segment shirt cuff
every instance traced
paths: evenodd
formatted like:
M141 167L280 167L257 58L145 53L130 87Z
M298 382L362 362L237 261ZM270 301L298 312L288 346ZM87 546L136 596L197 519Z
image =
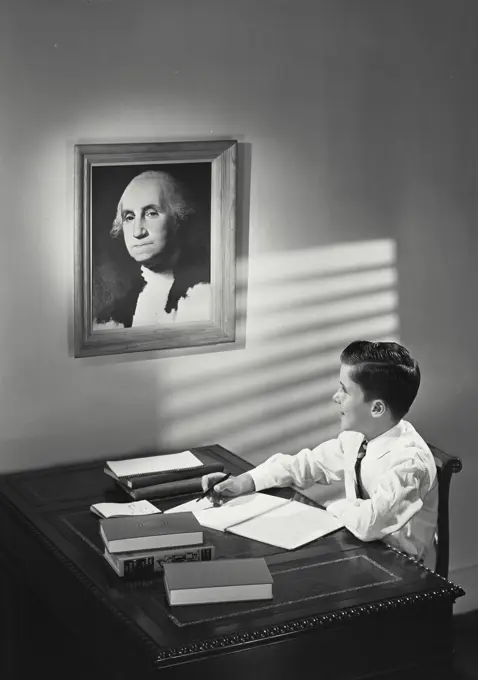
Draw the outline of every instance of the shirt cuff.
M260 465L247 472L253 479L256 491L260 491L275 486L275 480L273 476L268 472L266 466Z
M338 518L342 515L348 510L354 507L359 507L361 502L359 499L353 501L349 499L340 499L330 503L327 507L327 511Z

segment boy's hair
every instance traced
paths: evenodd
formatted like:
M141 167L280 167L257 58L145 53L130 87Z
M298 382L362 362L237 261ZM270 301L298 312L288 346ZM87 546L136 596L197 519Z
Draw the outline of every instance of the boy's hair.
M420 372L418 364L406 348L396 342L375 342L360 340L351 343L342 352L340 358L343 364L354 367L350 376L359 386L363 391L366 402L376 399L382 399L389 408L393 418L398 422L409 410L417 394L420 383Z

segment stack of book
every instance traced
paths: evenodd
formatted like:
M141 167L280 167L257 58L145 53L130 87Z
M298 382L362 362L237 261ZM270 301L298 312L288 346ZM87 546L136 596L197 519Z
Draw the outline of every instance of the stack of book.
M204 464L201 460L190 451L184 451L179 453L158 455L126 460L112 461L106 461L104 472L115 480L122 489L134 500L153 499L202 492L201 481L202 476L216 472L223 472L224 468L223 464L213 461Z
M100 516L100 535L104 544L104 558L119 577L146 579L159 573L163 575L166 599L170 605L187 605L267 599L271 599L273 579L264 558L216 559L214 544L205 544L202 526L192 511L169 512L164 514L156 507L147 508L148 500L130 504L126 509L119 506L129 504L98 504L90 508ZM115 515L103 515L118 512L149 512L152 514Z
M181 562L208 561L214 559L214 545L204 543L203 529L192 512L164 514L159 512L154 514L129 516L111 517L100 519L100 535L104 544L104 557L108 563L120 577L148 577L162 571L166 563Z

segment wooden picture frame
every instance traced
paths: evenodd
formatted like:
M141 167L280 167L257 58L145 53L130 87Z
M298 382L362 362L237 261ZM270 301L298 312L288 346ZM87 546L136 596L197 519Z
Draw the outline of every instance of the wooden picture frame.
M196 348L236 342L235 300L236 280L235 246L236 236L236 170L237 142L232 140L157 143L95 144L79 144L75 146L75 268L74 293L74 357L82 357L156 350L178 350L175 354L190 353ZM160 293L155 293L154 301L162 302L152 317L138 315L139 295L149 286L148 293L151 300L151 284L143 282L152 270L154 280L172 280L166 307ZM152 245L153 237L137 240L165 219L161 246ZM138 196L143 189L149 191L154 188L160 207L143 206ZM113 226L120 233L119 238L112 238ZM171 180L165 189L159 178ZM207 299L207 307L200 301Z

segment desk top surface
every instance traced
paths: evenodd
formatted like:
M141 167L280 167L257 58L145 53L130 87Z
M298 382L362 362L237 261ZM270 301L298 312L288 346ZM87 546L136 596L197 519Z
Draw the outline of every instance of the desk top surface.
M204 540L215 544L216 558L265 556L274 579L274 597L272 601L261 601L173 607L167 605L161 575L145 581L125 581L117 576L104 560L97 516L90 511L90 505L101 501L120 502L130 500L114 481L103 472L103 461L83 464L6 475L0 478L0 528L11 565L25 572L24 578L37 588L42 588L50 599L56 592L57 606L81 618L85 599L92 600L120 627L127 628L132 637L159 663L199 654L205 650L223 650L235 645L252 642L325 625L342 624L358 617L434 599L454 599L462 594L461 589L380 542L362 543L346 530L338 531L292 552L227 533L204 529ZM234 475L247 470L250 465L222 447L215 445L192 450L205 460L221 460ZM188 499L177 497L155 501L162 511ZM275 492L312 504L310 500L288 489ZM107 620L98 616L94 625L107 626ZM68 588L68 598L60 598L60 587ZM29 561L34 561L34 568L26 569Z

